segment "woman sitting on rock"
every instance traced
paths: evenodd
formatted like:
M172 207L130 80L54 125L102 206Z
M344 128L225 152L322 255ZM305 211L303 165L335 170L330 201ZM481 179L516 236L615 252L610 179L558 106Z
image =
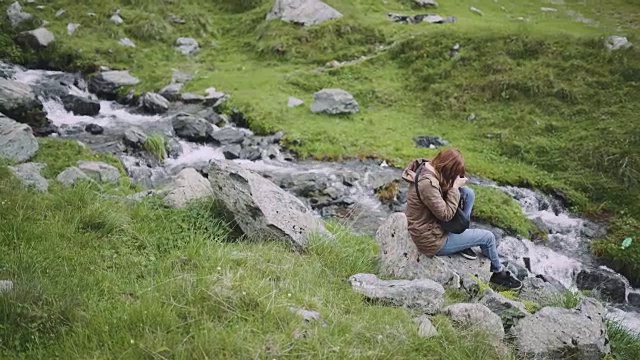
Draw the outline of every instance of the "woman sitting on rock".
M469 259L476 259L475 254L471 248L478 245L486 257L490 258L492 275L489 282L510 289L517 289L521 288L521 282L504 269L497 252L495 236L491 231L480 229L468 229L459 234L449 233L443 229L439 221L450 221L456 213L461 197L463 202L463 211L470 217L475 197L473 190L465 186L466 182L464 160L460 151L454 148L449 148L441 151L430 161L426 159L417 159L411 162L403 171L403 179L411 184L408 194L407 205L405 212L408 223L408 229L412 239L421 253L430 256L438 255L442 256L458 253ZM415 186L416 171L420 171L418 182L419 195Z

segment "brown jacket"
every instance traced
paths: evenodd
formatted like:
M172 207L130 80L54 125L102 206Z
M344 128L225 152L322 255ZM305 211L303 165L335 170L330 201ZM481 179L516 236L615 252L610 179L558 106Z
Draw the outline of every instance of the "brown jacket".
M443 197L440 184L439 175L427 159L414 159L403 171L402 178L409 183L407 202L405 213L407 218L409 233L418 250L428 256L434 256L442 247L446 240L446 232L439 223L438 218L442 221L450 221L456 213L461 194L457 188L448 189ZM422 161L427 161L422 167L418 182L418 186L422 201L417 196L414 183L415 172Z

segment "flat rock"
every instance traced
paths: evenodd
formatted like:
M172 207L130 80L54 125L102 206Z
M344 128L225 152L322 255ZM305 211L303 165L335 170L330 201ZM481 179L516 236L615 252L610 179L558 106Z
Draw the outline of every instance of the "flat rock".
M214 196L221 204L227 216L235 222L244 235L251 239L271 239L287 242L297 249L305 248L310 238L319 237L334 239L333 235L325 228L322 220L318 218L297 198L255 172L247 170L228 160L212 160L208 175L214 192Z
M422 315L414 319L414 321L418 326L418 334L420 337L427 338L433 337L438 335L438 332L434 325L432 324L427 315Z
M596 290L609 301L620 303L624 303L626 299L626 284L620 275L603 269L583 269L577 274L576 283L579 290Z
M159 93L162 96L169 101L175 101L179 99L180 98L180 94L184 85L185 84L177 83L173 83L175 84L170 84L163 88Z
M199 46L198 41L194 39L189 37L181 37L176 40L176 49L185 55L189 55L193 54L199 50Z
M148 113L155 114L160 114L164 113L168 111L170 105L168 100L164 97L159 94L151 92L146 92L141 98L141 103L143 107Z
M632 47L633 44L626 38L628 37L618 36L609 36L605 41L605 46L610 50L616 50L625 49L631 47Z
M339 114L351 114L359 112L359 106L357 102L351 94L341 89L324 89L314 94L314 101L310 108L313 113L325 113L334 115Z
M33 133L31 128L27 125L19 123L7 117L0 113L0 158L4 158L14 162L24 162L32 158L37 152L39 148L38 142Z
M123 38L119 40L119 44L120 44L123 46L135 48L136 46L134 42L131 39L127 38Z
M65 186L68 187L75 185L78 181L82 181L93 182L93 180L83 172L83 171L76 167L69 167L56 176L56 180Z
M171 122L176 135L184 139L195 142L208 142L213 139L212 135L214 132L214 126L204 119L184 113L179 113L172 118Z
M212 133L211 137L221 145L234 144L238 144L242 143L244 139L248 136L247 132L235 128L230 127L224 128L219 130Z
M33 15L23 11L23 10L18 0L7 7L6 12L8 18L12 27L15 28L19 26L24 23L33 19Z
M77 115L84 116L95 116L99 114L101 106L99 101L76 95L72 94L68 94L61 97L65 110L69 111Z
M212 188L210 182L194 169L192 168L186 168L179 172L169 190L163 200L165 205L166 206L174 208L183 208L191 201L207 197L212 195Z
M502 341L505 335L502 321L498 315L497 315L484 305L479 303L461 303L452 305L442 309L442 312L450 318L454 322L466 327L475 327L484 330L492 336L496 341Z
M115 167L111 165L107 164L103 162L93 161L79 161L77 164L77 168L91 178L99 182L116 182L120 179L120 174L119 170Z
M106 97L113 100L117 95L117 91L124 86L132 86L138 84L139 80L135 76L130 75L128 71L120 70L113 70L99 73L91 78L89 85L89 90L97 95Z
M87 125L86 125L84 129L87 133L89 133L93 135L99 135L104 133L104 128L101 126L97 124L92 123Z
M487 288L479 302L484 305L501 318L505 328L508 329L515 324L521 319L529 315L530 315L523 304L507 298L502 295L497 293L490 289Z
M190 93L182 93L180 97L181 101L188 104L197 103L202 103L205 101L205 97L203 95Z
M38 28L36 29L22 32L17 35L14 40L15 42L23 47L35 50L41 50L47 48L50 44L54 42L55 38L54 34L46 28Z
M304 104L304 101L300 99L293 97L289 97L288 100L287 106L291 108L300 106Z
M438 7L438 4L436 0L414 0L414 3L417 5L425 7Z
M26 163L14 166L10 166L9 169L13 174L17 178L22 182L25 187L30 188L34 188L40 192L47 192L49 184L47 180L41 175L41 170L47 165L40 163Z
M241 158L242 151L242 147L241 146L237 144L232 144L234 145L230 145L224 146L222 150L225 157L225 159L232 160L238 159Z
M444 288L438 283L428 279L406 280L382 280L373 274L357 274L350 277L348 280L355 291L362 294L368 299L377 301L384 304L418 310L427 314L435 314L444 305Z
M35 128L46 125L48 121L43 112L43 108L42 104L37 98L35 93L29 85L11 80L0 78L0 112L14 120L31 126Z
M332 19L342 18L342 14L334 8L319 0L276 0L271 10L265 20L271 20L278 19L282 21L310 26L319 24Z

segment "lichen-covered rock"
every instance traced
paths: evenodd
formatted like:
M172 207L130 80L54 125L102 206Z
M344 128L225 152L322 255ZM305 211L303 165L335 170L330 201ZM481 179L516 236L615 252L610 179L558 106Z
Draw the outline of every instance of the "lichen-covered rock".
M529 315L530 315L523 304L507 298L502 295L495 292L488 288L478 302L484 305L501 318L505 328L508 329L515 324L521 319Z
M23 11L22 7L18 1L15 2L8 6L6 10L6 13L12 27L16 28L22 24L33 19L33 15Z
M199 46L198 41L194 39L189 37L181 37L176 40L176 49L185 55L190 55L195 53L195 52L199 50Z
M441 310L446 315L455 323L457 323L466 327L475 327L484 330L492 336L495 340L499 341L503 340L505 334L502 322L499 316L497 315L484 305L479 303L461 303L457 304L451 305Z
M13 174L17 178L23 183L25 187L29 188L33 187L40 192L47 192L49 183L41 174L41 170L46 166L46 164L36 163L25 163L18 165L9 167L9 169Z
M426 338L432 337L438 335L438 332L434 325L432 324L427 315L422 315L419 317L414 319L414 321L418 326L418 336Z

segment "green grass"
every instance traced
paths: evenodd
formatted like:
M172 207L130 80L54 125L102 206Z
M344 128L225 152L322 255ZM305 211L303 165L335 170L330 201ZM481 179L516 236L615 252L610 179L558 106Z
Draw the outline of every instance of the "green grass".
M156 134L147 137L146 141L142 145L144 150L145 150L153 156L159 161L161 162L165 160L167 156L167 143L164 136L161 134Z

